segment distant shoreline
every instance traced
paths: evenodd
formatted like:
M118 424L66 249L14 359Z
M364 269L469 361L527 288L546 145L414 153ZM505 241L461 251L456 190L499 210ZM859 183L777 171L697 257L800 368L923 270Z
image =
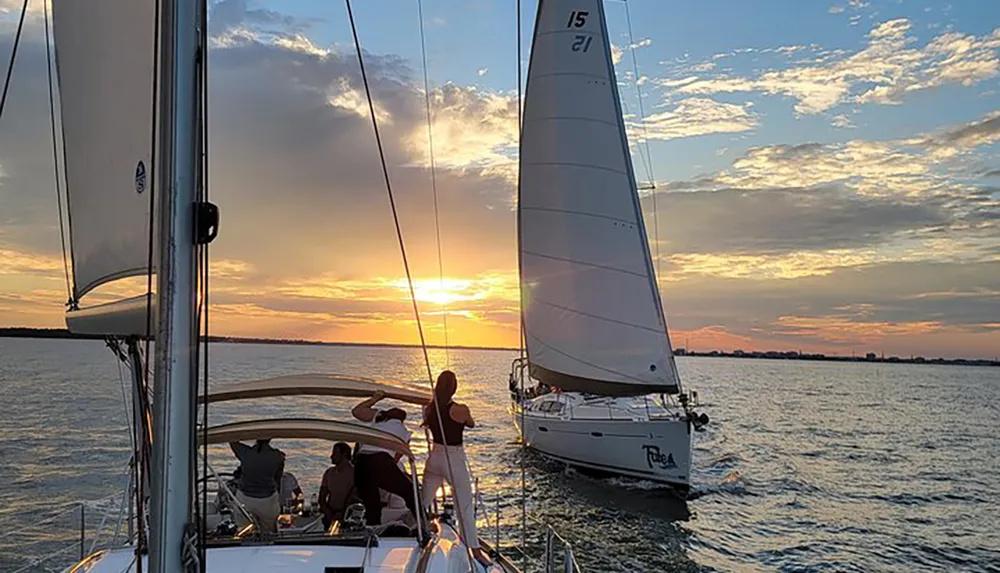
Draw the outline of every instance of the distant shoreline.
M862 356L847 356L812 353L801 353L794 351L745 351L737 350L733 352L711 351L690 351L683 348L676 348L674 356L711 357L749 359L798 360L819 361L876 363L984 366L1000 367L1000 361L984 359L963 359L926 358L919 356L909 358L876 356L873 352ZM420 348L420 345L393 343L361 342L330 342L295 339L277 339L218 336L209 336L210 343L289 345L312 346L396 348ZM100 340L104 337L92 335L75 335L64 329L14 327L0 328L0 338L73 339ZM517 351L516 347L488 347L455 345L447 348L464 350ZM444 346L428 345L428 349L444 349Z

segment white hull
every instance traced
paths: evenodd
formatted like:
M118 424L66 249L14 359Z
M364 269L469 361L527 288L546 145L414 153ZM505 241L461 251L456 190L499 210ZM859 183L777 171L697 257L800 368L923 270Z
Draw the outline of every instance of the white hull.
M644 399L607 399L587 400L575 393L546 395L525 401L523 412L520 404L514 403L513 418L519 430L523 421L525 444L547 456L570 465L606 473L622 475L668 484L685 494L690 486L692 425L686 418L652 402L646 403Z

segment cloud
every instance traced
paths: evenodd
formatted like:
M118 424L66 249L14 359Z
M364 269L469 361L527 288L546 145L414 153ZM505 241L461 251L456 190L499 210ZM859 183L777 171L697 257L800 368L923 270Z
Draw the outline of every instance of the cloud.
M482 172L505 177L513 182L516 176L517 118L517 99L504 94L485 92L473 87L464 87L453 84L447 84L431 93L433 124L434 152L437 165L447 169L478 169ZM422 165L429 166L429 156L425 127L414 132L408 140L411 152Z
M908 344L962 355L963 348L995 348L995 331L983 317L998 316L997 190L982 184L996 166L986 147L998 141L994 115L976 121L906 138L759 146L746 150L726 141L730 166L697 179L659 183L662 281L671 328L731 343L845 348L858 340L891 348ZM353 50L319 44L309 35L309 23L231 0L215 21L211 60L211 194L223 210L221 235L213 245L213 327L219 334L411 342L417 341L364 90ZM444 285L438 279L424 92L408 61L392 54L364 53L390 176L430 341L442 342L441 303L446 301L453 343L509 344L516 340L518 308L514 222L510 209L517 106L511 94L451 83L432 89L434 153L444 255ZM0 181L0 313L6 323L60 326L64 289L49 157L44 52L34 29L22 44L14 82L0 140L0 162L7 176ZM711 77L727 63L722 58L691 63L688 69L660 85L644 84L642 90L665 89L646 124L650 139L666 140L719 132L741 134L759 127L759 108L735 104L709 94L680 92ZM840 66L853 55L799 45L727 55L769 54L809 59L796 67ZM834 99L847 103L873 87L849 75L847 93ZM123 284L93 293L108 298L126 290ZM904 49L928 52L908 39ZM629 117L630 134L636 136L636 119ZM886 78L911 81L890 70ZM815 104L810 86L802 99ZM755 83L767 72L742 78ZM978 64L965 72L983 74Z
M280 34L297 33L303 33L312 25L320 21L316 19L302 20L276 11L263 8L253 8L253 0L219 0L210 4L209 23L209 33L214 36L222 35L231 30L243 28L254 29L261 32L268 32Z
M828 10L828 13L833 14L839 14L844 12L846 8L842 5L831 5Z
M844 114L840 114L832 117L831 125L837 128L849 128L854 127L853 122Z
M302 33L287 30L291 20L249 8L242 2L225 2L229 15L220 12L210 56L211 194L222 211L222 231L213 246L213 279L213 297L231 304L281 295L284 277L317 276L336 268L342 281L374 276L399 277L402 267L356 53L338 47L317 45ZM516 144L516 101L510 95L477 88L447 85L432 90L436 165L445 272L466 276L514 267L513 219L508 204L513 195L511 150ZM15 113L5 113L0 162L7 175L0 184L0 245L5 288L35 290L44 284L58 293L62 277L48 125L44 49L38 30L25 30L8 104ZM386 156L412 269L417 273L438 268L427 144L427 122L423 86L402 57L364 53ZM47 301L57 326L64 293Z
M973 348L982 356L995 346L995 331L983 318L1000 314L1000 246L1000 193L997 188L972 183L968 173L986 174L983 151L1000 139L995 112L976 120L899 140L761 146L747 150L727 169L691 180L659 183L659 267L667 314L673 329L698 336L701 344L728 344L732 347L785 348L799 345L819 351L859 348L872 344L900 354L965 355ZM648 214L652 199L646 197L643 206Z
M662 250L673 255L699 255L702 259L688 258L689 262L708 262L704 257L716 257L722 266L734 255L758 257L808 252L824 253L824 257L834 261L856 249L854 263L866 262L861 250L872 251L904 235L948 226L956 216L943 206L921 201L860 195L834 187L808 189L774 189L747 191L736 189L717 189L667 193L661 202L670 206L660 213ZM819 260L820 256L811 256L795 266L820 271L830 263ZM730 268L736 273L736 264Z
M627 125L630 131L630 140L634 143L647 136L649 140L667 140L716 133L729 133L753 130L758 124L758 117L751 109L749 104L741 105L719 102L709 98L692 97L680 100L672 105L671 109L650 114L642 121L634 117L627 118Z
M613 65L617 66L622 60L624 55L624 52L622 48L612 43L610 47L611 47L611 54Z
M970 86L997 76L1000 66L997 50L1000 46L1000 27L988 35L978 36L950 32L940 35L921 47L915 47L917 40L908 34L912 25L908 19L895 19L876 24L869 33L867 46L850 55L833 52L821 52L811 60L782 69L771 70L749 77L725 74L698 77L675 88L678 93L694 95L740 92L760 92L773 95L784 95L796 100L795 111L801 114L820 113L843 103L898 104L908 94L949 84Z
M479 77L483 77L487 75L488 71L489 71L487 67L483 67L483 68L478 69L477 74Z
M800 348L828 352L866 351L873 347L888 354L938 356L966 356L975 351L981 356L993 356L996 332L985 317L1000 316L1000 261L933 262L935 261L888 261L833 267L821 274L760 276L748 281L746 277L687 274L664 284L664 303L675 341L679 333L690 333L692 347L710 350L717 341L701 329L722 325L723 343L731 348L783 349Z
M852 140L841 143L808 143L793 145L771 145L750 148L728 168L714 177L717 184L746 189L769 188L806 188L823 185L839 184L858 192L873 195L929 195L939 193L954 195L968 192L968 186L955 180L957 175L968 170L968 165L979 160L979 148L1000 140L1000 112L994 112L974 121L941 131L903 139L882 141Z

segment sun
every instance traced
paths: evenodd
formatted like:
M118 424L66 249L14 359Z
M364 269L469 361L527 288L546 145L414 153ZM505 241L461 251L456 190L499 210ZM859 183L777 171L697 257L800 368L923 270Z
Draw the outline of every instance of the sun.
M449 278L440 278L414 279L414 294L418 302L424 302L444 306L449 306L457 303L470 301L482 298L483 293L474 288L473 281L465 279ZM405 279L394 281L393 286L402 290L408 298L409 295L409 287Z

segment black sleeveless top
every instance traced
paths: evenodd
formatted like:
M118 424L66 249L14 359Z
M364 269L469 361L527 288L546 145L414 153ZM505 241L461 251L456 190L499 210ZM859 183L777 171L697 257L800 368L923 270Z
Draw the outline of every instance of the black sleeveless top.
M450 401L446 404L440 405L440 409L444 423L439 425L437 409L432 402L428 408L427 421L428 427L432 435L434 443L453 446L458 445L462 445L463 432L465 427L464 423L455 422L450 415L450 409L454 403ZM441 427L443 424L444 436L441 435Z

